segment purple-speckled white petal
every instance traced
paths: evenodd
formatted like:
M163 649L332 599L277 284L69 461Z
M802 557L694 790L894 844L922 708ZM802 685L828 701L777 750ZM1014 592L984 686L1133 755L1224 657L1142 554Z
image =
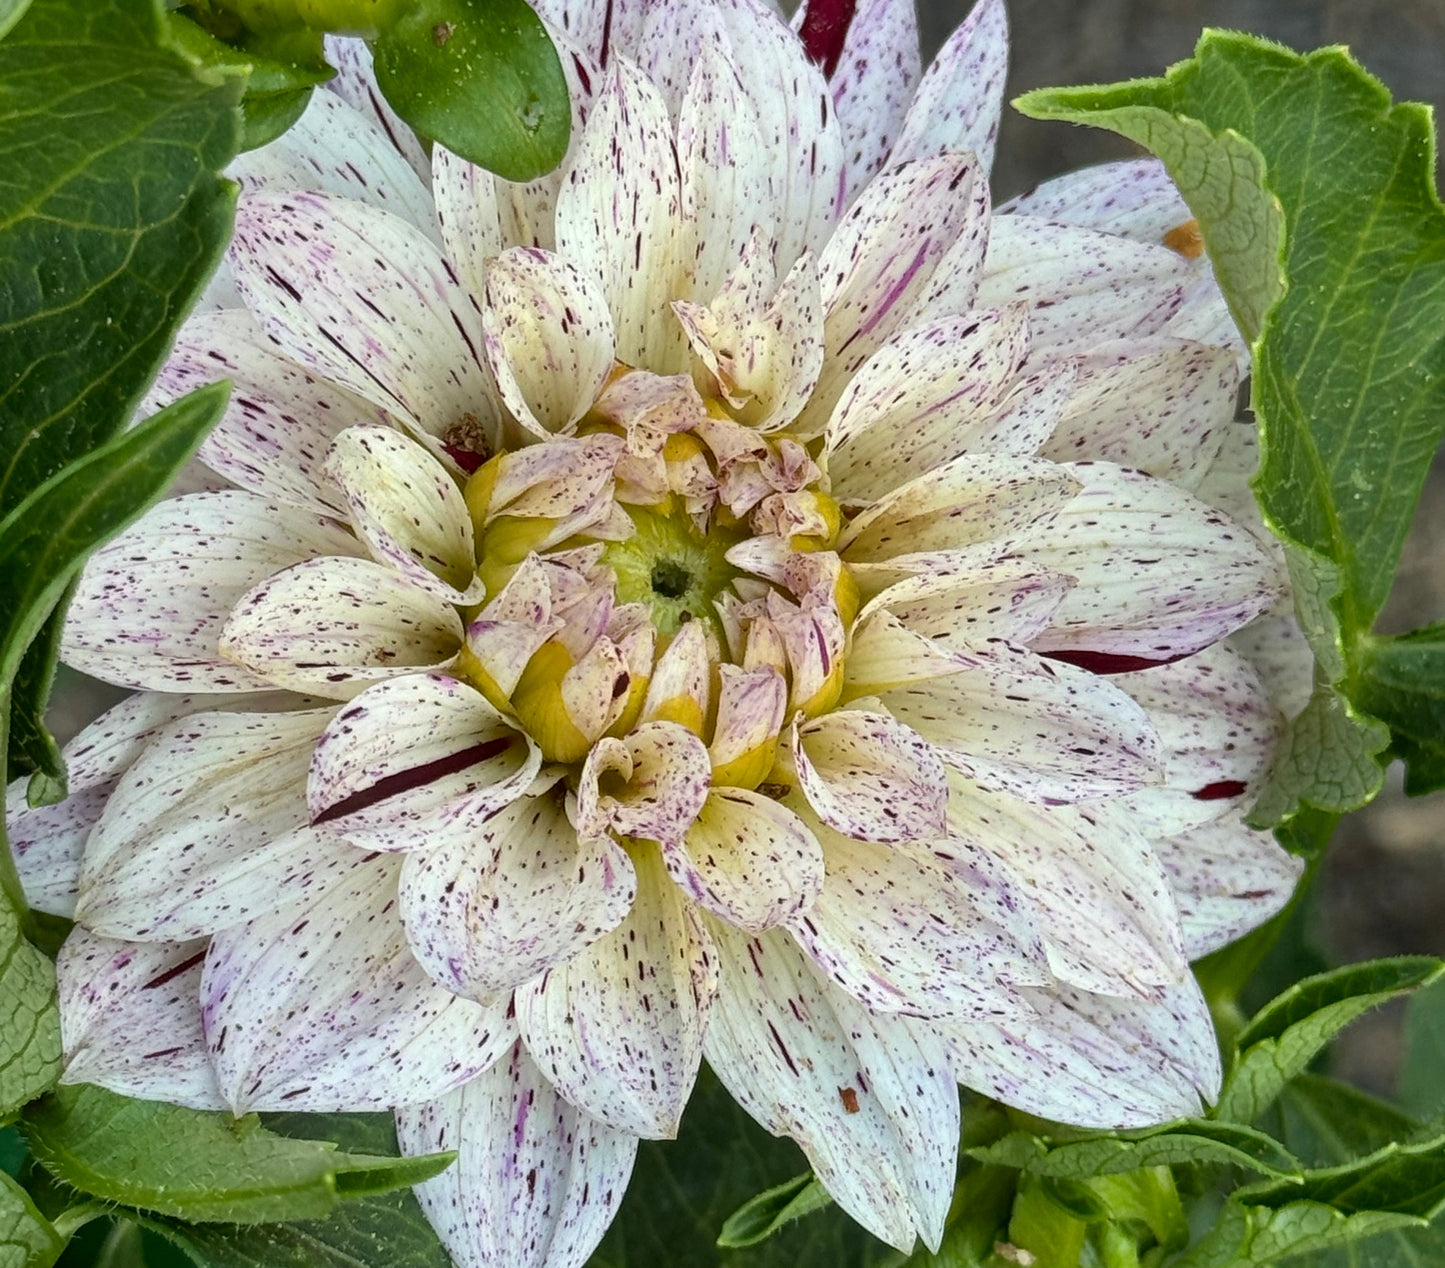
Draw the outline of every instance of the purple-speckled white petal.
M959 1124L958 1095L940 1043L897 1020L873 1015L823 980L782 930L750 939L714 922L723 980L704 1044L708 1062L735 1099L771 1133L790 1136L803 1148L816 1174L839 1205L872 1232L907 1254L918 1237L937 1247L953 1190Z
M439 246L441 242L429 190L404 156L392 146L376 122L332 91L314 91L302 116L272 143L237 155L226 171L243 186L243 197L264 190L274 193L303 190L323 192L366 203L402 218Z
M1072 358L1045 362L1035 369L1025 364L1024 371L984 423L979 424L971 447L977 453L999 452L1024 456L1036 454L1042 445L1057 428L1074 390L1077 370Z
M692 824L707 797L712 769L705 744L690 730L672 721L651 721L638 726L621 739L603 738L589 752L579 777L576 821L580 834L591 836L609 832L675 845ZM603 791L599 782L610 773L609 783L622 785L613 791Z
M974 574L939 579L925 574L904 579L881 592L862 609L862 619L880 610L889 611L912 633L931 639L948 651L966 651L998 639L1024 644L1048 626L1073 582L1067 577L1012 562L1001 562ZM862 627L861 619L855 631L854 655Z
M237 602L262 579L314 556L360 554L360 544L335 521L295 507L276 504L242 490L195 494L161 502L127 530L90 557L68 611L61 653L66 664L103 680L135 688L186 691L251 692L273 684L218 652L223 625Z
M1118 999L1061 988L1024 992L1036 1010L1033 1017L1000 1019L996 1022L955 1021L913 1024L939 1034L946 1044L953 1073L962 1084L1026 1112L1055 1121L1093 1128L1120 1129L1147 1126L1200 1113L1200 1097L1213 1100L1220 1083L1220 1056L1207 1006L1192 976L1148 999Z
M1120 689L1096 675L1000 642L956 655L961 671L881 693L886 707L935 746L946 761L988 787L1026 797L1070 801L1126 793L1160 781L1160 740L1144 711Z
M310 751L333 711L324 709L277 714L207 713L176 719L158 734L120 780L87 843L80 873L77 919L98 934L135 940L185 940L242 922L282 901L300 899L345 858L345 847L316 836L306 827L305 774Z
M1266 614L1230 636L1227 643L1246 656L1263 681L1276 708L1286 717L1295 717L1306 707L1314 691L1314 655L1297 619L1291 611L1288 615Z
M1173 836L1256 800L1281 736L1282 723L1257 673L1240 654L1219 643L1178 662L1111 677L1113 682L1144 707L1163 741L1164 784L1131 795L1120 803L1150 837Z
M391 679L369 687L340 710L321 735L310 760L307 793L310 820L369 850L408 851L463 839L472 841L490 816L524 795L540 768L541 752L525 734L510 726L472 686L444 675L417 673Z
M222 653L270 683L333 698L348 699L370 682L449 665L462 644L463 630L455 608L393 569L369 560L345 557L315 558L268 578L238 600L220 635Z
M559 256L534 248L511 248L488 263L484 320L486 351L503 401L522 425L540 437L569 431L592 406L614 368L614 345L612 319L597 281Z
M479 300L484 293L486 260L500 253L506 247L500 227L497 189L499 178L459 157L437 143L433 148L432 169L432 191L444 254L452 264L466 290Z
M617 357L631 365L644 365L656 373L675 373L685 367L685 341L668 305L680 291L678 245L681 218L680 181L668 110L658 92L630 63L615 63L600 93L558 197L555 227L558 253L596 280L613 318Z
M718 708L709 752L716 771L746 757L765 745L774 745L784 720L787 695L787 683L780 670L770 664L746 670L724 663L719 665Z
M1045 182L997 207L998 215L1021 214L1056 221L1154 243L1162 243L1165 233L1193 217L1160 159L1136 158L1089 166Z
M1187 655L1214 643L1270 608L1282 590L1274 562L1247 530L1188 493L1164 481L1108 463L1068 464L1084 488L1043 532L1035 532L1013 552L1022 560L1073 576L1077 582L1059 610L1052 628L1033 643L1036 649L1078 658L1097 667L1139 668L1137 661L1161 662ZM1127 659L1100 664L1096 654Z
M987 232L986 181L972 156L947 154L899 167L889 167L869 184L839 225L818 258L825 315L825 364L819 383L803 416L804 426L823 425L857 368L903 324L926 289L945 254L962 242L981 245Z
M1081 485L1065 466L1041 460L1001 454L964 454L890 491L849 521L840 538L839 551L847 563L904 560L916 555L963 549L992 541L1012 539L1040 527L1028 539L1046 538L1057 515L1073 500Z
M663 848L663 856L669 875L697 904L733 926L755 934L771 928L810 906L823 885L823 857L816 839L800 818L785 806L757 792L739 788L713 788L691 829L677 846Z
M240 202L230 254L238 286L253 316L287 356L389 411L429 436L441 438L470 418L485 429L497 425L494 398L483 364L480 308L438 249L401 219L366 205L327 194L260 194Z
M1172 338L1154 337L1095 348L1080 360L1075 389L1058 428L1042 450L1044 456L1060 461L1087 459L1105 460L1136 468L1190 490L1198 486L1219 451L1236 411L1240 373L1231 350Z
M948 150L976 153L986 173L991 169L1001 113L1008 58L1008 31L1004 0L979 0L964 23L952 34L922 77L890 157L890 163L929 157Z
M929 744L908 726L882 713L845 710L794 723L789 740L802 791L820 818L841 833L867 841L895 842L943 836L947 795L946 773L942 761Z
M922 70L916 7L912 0L864 0L853 13L836 68L829 81L835 109L843 134L846 177L845 200L850 202L882 167L901 130Z
M790 931L823 974L873 1013L936 1017L958 1015L988 1017L1015 1009L1017 988L1051 982L1040 930L1026 892L986 851L964 840L949 840L903 849L849 839L814 821L825 859L826 881L814 905L788 922Z
M637 888L628 854L606 836L582 841L566 817L562 786L535 796L519 798L466 834L448 833L432 848L410 854L404 864L400 886L400 915L415 955L436 981L456 993L485 1002L567 960L619 924L629 910Z
M462 494L451 474L423 447L394 429L356 426L338 435L325 464L325 472L346 499L349 519L377 562L391 567L425 590L446 602L460 606L480 603L486 590L476 575L473 526Z
M1035 914L1053 976L1078 987L1119 995L1138 994L1178 979L1186 965L1179 920L1168 879L1148 839L1126 815L1109 812L1107 804L1058 807L986 791L956 774L950 780L949 827L954 839L970 842L998 861L1015 879L1025 907Z
M384 410L327 380L317 378L282 355L245 310L240 308L193 315L186 323L143 408L149 414L221 376L233 381L226 412L198 450L197 458L235 485L267 498L290 503L339 518L345 517L346 503L320 471L334 436L351 426L388 424Z
M832 495L843 501L864 504L877 500L922 472L942 466L964 452L979 452L977 440L1026 356L1029 345L1027 308L1017 303L1007 308L949 317L896 334L859 369L840 399L825 430L825 450Z
M1180 914L1186 951L1194 960L1222 947L1264 923L1286 905L1304 868L1304 860L1281 849L1272 834L1248 828L1237 812L1156 844L1156 851L1170 877Z
M869 696L890 688L956 673L963 665L939 642L909 629L889 611L875 609L855 623L845 669L845 680L849 697ZM929 579L925 577L909 578L908 582Z
M1113 340L1134 339L1158 333L1179 308L1194 279L1187 260L1168 248L1027 216L997 216L992 221L984 274L977 298L979 307L999 306L1015 300L1029 301L1033 350L1063 357Z
M328 35L325 40L325 58L338 73L322 90L334 93L370 119L386 138L389 145L409 163L425 184L430 178L430 166L426 147L394 111L377 87L370 46L363 39Z
M60 1082L97 1084L122 1095L209 1110L225 1108L204 1044L200 1015L200 983L205 941L136 943L105 939L77 926L60 949L55 966L65 1066Z
M510 1049L516 1033L504 1005L488 1008L455 995L433 982L412 956L396 910L399 858L356 853L357 865L303 903L291 904L213 937L202 976L202 1019L208 1047L223 1097L235 1113L262 1110L333 1112L380 1110L440 1096L483 1072Z
M715 954L698 916L666 875L658 856L634 854L638 894L626 919L615 930L515 993L516 1019L528 1051L549 1080L570 1102L615 1129L650 1138L674 1137L700 1065L703 1034L717 982Z
M437 1177L417 1185L414 1191L428 1219L459 1268L583 1268L620 1205L631 1171L638 1141L634 1135L613 1130L581 1112L558 1094L518 1044L486 1073L441 1098L396 1110L397 1139L404 1157L456 1150L458 1159Z

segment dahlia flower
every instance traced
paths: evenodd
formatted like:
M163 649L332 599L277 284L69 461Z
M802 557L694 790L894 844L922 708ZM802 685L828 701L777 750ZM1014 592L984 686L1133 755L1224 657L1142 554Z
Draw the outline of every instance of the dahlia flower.
M955 1175L959 1083L1040 1116L1086 1126L1137 1126L1196 1111L1219 1085L1216 1039L1189 964L1281 907L1296 863L1241 819L1277 741L1276 705L1230 636L1277 606L1286 583L1247 501L1248 429L1233 424L1241 353L1182 204L1154 162L1116 164L1059 180L995 210L987 186L1007 54L1002 4L985 0L922 75L911 0L867 0L840 48L816 52L759 0L553 0L543 8L570 70L576 116L572 151L553 177L513 186L411 137L370 87L362 46L337 45L344 72L282 140L237 162L243 190L227 275L185 327L151 404L227 376L232 403L184 487L91 559L69 611L64 660L135 693L70 743L70 798L36 810L10 789L11 834L30 898L77 923L58 961L68 1079L201 1108L394 1112L403 1152L460 1151L418 1196L461 1265L581 1265L618 1208L639 1139L673 1135L702 1060L765 1129L794 1138L839 1204L893 1246L938 1245Z

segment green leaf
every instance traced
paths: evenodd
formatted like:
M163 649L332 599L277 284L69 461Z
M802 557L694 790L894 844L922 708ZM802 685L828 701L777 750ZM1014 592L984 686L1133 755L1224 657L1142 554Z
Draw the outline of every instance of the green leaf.
M1445 971L1445 965L1430 957L1403 957L1344 967L1300 982L1276 998L1251 1020L1235 1042L1240 1055L1226 1077L1215 1115L1221 1120L1252 1124L1293 1077L1301 1072L1343 1027L1370 1009L1439 978Z
M831 1204L831 1196L811 1172L807 1172L757 1195L737 1209L724 1223L717 1240L718 1248L737 1249L755 1245L777 1232L784 1226Z
M46 726L43 715L57 669L60 637L63 626L63 604L57 604L57 610L45 623L24 654L13 685L7 774L11 780L27 774L44 775L58 794L52 800L64 799L65 791L65 769L58 745ZM45 804L32 793L31 804Z
M61 1041L58 1010L55 1003L55 975L52 963L24 939L17 913L4 896L0 895L0 1032L0 1117L7 1118L53 1084L60 1071Z
M127 1098L92 1085L65 1086L30 1107L23 1125L33 1156L55 1177L71 1187L116 1204L192 1222L257 1223L325 1218L341 1197L377 1194L417 1183L441 1172L454 1156L448 1153L408 1159L345 1153L326 1141L296 1141L265 1130L254 1115L243 1118Z
M1404 1031L1405 1055L1399 1072L1398 1099L1406 1111L1421 1119L1433 1118L1445 1111L1445 980L1420 990L1411 998L1406 1013Z
M1279 1207L1299 1199L1322 1202L1344 1212L1389 1211L1428 1219L1445 1207L1445 1135L1413 1143L1388 1142L1373 1153L1332 1167L1312 1170L1292 1186L1268 1179L1239 1189L1234 1196L1253 1205Z
M1300 1200L1278 1208L1246 1206L1232 1200L1226 1204L1211 1231L1186 1253L1170 1263L1172 1268L1270 1268L1277 1260L1318 1251L1326 1251L1389 1231L1422 1226L1424 1222L1417 1217L1389 1212L1372 1211L1346 1215L1325 1204Z
M0 38L4 37L19 21L29 6L30 0L0 0Z
M696 1268L868 1268L896 1261L896 1253L864 1232L835 1206L782 1228L765 1241L744 1250L718 1248L717 1240L727 1218L747 1200L796 1176L807 1163L791 1140L771 1137L739 1107L705 1066L693 1091L676 1141L641 1142L628 1192L609 1231L589 1263L589 1268L649 1268L673 1264Z
M24 1189L7 1174L0 1173L0 1268L49 1268L64 1248L65 1242L37 1209Z
M1409 764L1407 791L1418 796L1445 786L1445 623L1438 623L1403 636L1366 640L1362 649L1360 704L1390 726L1396 748Z
M512 181L530 181L557 166L566 151L572 122L567 87L559 58L540 20L523 0L420 0L393 25L382 30L374 45L376 79L381 90L398 114L422 135L432 137L457 154Z
M966 1150L967 1155L979 1162L1016 1167L1037 1175L1081 1181L1154 1166L1203 1165L1233 1165L1267 1175L1286 1176L1299 1172L1299 1163L1287 1150L1262 1132L1232 1124L1199 1120L1180 1123L1125 1136L1114 1133L1055 1144L1027 1132L1015 1132L991 1146Z
M1304 803L1335 811L1351 810L1379 789L1385 732L1360 709L1357 652L1386 596L1424 477L1445 426L1445 215L1434 187L1434 143L1428 107L1392 104L1388 92L1338 47L1303 56L1252 37L1210 31L1201 38L1194 57L1160 78L1103 87L1031 93L1016 103L1027 115L1106 126L1149 147L1164 160L1196 216L1231 308L1254 348L1253 403L1261 430L1262 458L1255 489L1268 524L1285 541L1300 616L1315 652L1320 679L1315 698L1284 749L1255 816L1262 822L1286 817ZM1282 264L1289 287L1274 306Z

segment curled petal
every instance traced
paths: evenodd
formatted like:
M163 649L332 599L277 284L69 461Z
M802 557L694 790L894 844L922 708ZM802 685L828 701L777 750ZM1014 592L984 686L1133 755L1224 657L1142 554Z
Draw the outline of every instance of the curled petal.
M577 826L583 836L593 836L608 832L675 845L679 843L705 802L711 781L711 768L706 747L694 733L675 723L656 721L640 725L622 739L603 738L590 751L579 776ZM608 771L620 778L621 790L603 793L599 782Z

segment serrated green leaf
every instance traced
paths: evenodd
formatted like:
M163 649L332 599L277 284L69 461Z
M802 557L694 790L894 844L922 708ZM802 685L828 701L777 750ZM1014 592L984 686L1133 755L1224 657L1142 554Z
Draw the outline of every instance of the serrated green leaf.
M64 1248L65 1242L37 1209L24 1189L7 1174L0 1173L0 1268L49 1268Z
M1114 1133L1055 1144L1027 1132L1015 1132L993 1145L964 1151L977 1162L1017 1167L1038 1175L1083 1181L1097 1177L1157 1166L1198 1165L1233 1165L1267 1175L1286 1176L1299 1172L1300 1164L1286 1149L1264 1133L1238 1125L1199 1120L1180 1123L1124 1137Z
M61 1041L58 1011L55 1002L55 975L52 963L24 939L17 913L4 896L0 895L0 1111L0 1115L7 1118L52 1085L60 1071Z
M1261 428L1262 460L1255 488L1268 524L1285 542L1301 617L1314 649L1322 682L1297 735L1286 744L1255 817L1275 822L1305 804L1338 811L1352 809L1379 788L1383 729L1359 711L1356 650L1387 595L1406 530L1445 423L1445 212L1434 189L1434 141L1428 107L1391 104L1388 92L1338 47L1301 57L1264 40L1206 31L1193 57L1160 78L1104 87L1032 93L1017 103L1030 116L1090 123L1121 132L1159 153L1194 211L1232 310L1254 347L1253 404ZM1282 213L1285 295L1270 309L1281 258L1273 199Z
M422 135L431 137L463 157L512 181L529 181L555 168L566 152L572 123L565 75L545 27L524 0L420 0L394 24L382 30L374 45L376 78L381 91L398 114Z
M738 1249L751 1246L765 1240L785 1226L831 1204L831 1196L811 1172L806 1172L751 1198L725 1220L716 1242L720 1249Z
M1300 1074L1332 1038L1354 1019L1377 1006L1439 978L1445 966L1432 957L1403 957L1344 967L1300 982L1275 999L1251 1020L1235 1041L1239 1055L1228 1073L1214 1114L1220 1120L1252 1124L1291 1079Z
M1172 1268L1270 1268L1278 1260L1331 1249L1394 1230L1421 1227L1425 1222L1414 1216L1373 1211L1347 1215L1323 1203L1296 1201L1279 1208L1253 1207L1233 1201L1227 1202L1211 1231L1186 1253L1170 1263Z
M1370 1154L1332 1167L1310 1170L1294 1186L1267 1179L1239 1189L1235 1197L1252 1205L1279 1207L1299 1199L1321 1202L1343 1212L1388 1211L1429 1219L1445 1206L1445 1135L1413 1143L1389 1142Z
M438 1175L452 1159L450 1153L413 1158L349 1154L326 1141L298 1141L266 1131L254 1115L237 1120L225 1114L130 1099L89 1084L64 1087L28 1108L23 1126L32 1154L54 1177L75 1189L115 1204L195 1223L258 1223L326 1218L342 1196L384 1193Z
M1398 751L1410 767L1407 790L1416 796L1445 786L1445 623L1438 623L1403 636L1366 640L1362 647L1359 695L1361 706L1389 725Z

